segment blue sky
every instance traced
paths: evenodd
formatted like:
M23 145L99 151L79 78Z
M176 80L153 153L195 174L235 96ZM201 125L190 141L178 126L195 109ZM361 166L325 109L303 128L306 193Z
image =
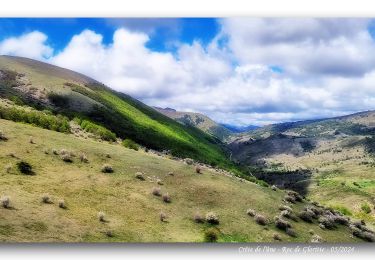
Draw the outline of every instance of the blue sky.
M17 35L23 34L37 30L48 35L48 44L52 46L57 52L65 47L73 36L81 32L86 29L92 30L103 35L103 42L107 44L111 42L113 34L117 28L124 27L134 31L139 31L149 33L151 38L147 45L150 49L156 51L173 51L176 49L170 43L177 42L191 43L195 40L199 40L201 43L206 44L212 40L218 32L219 26L215 18L176 18L162 19L152 18L148 19L132 18L105 19L101 18L4 18L0 20L0 40Z
M219 122L236 125L261 125L289 121L337 116L365 110L375 110L375 55L375 23L373 19L357 18L223 18L219 19L205 18L168 18L134 19L126 18L106 19L94 18L56 19L15 18L0 20L0 54L23 56L39 60L77 71L97 79L114 89L131 95L149 105L174 108L178 110L201 112Z

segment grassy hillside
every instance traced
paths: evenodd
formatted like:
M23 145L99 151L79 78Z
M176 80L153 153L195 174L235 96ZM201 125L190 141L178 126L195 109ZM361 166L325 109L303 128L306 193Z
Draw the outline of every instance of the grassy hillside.
M146 147L160 151L165 150L176 156L193 158L209 164L230 168L232 166L225 153L225 149L219 140L194 127L182 125L124 94L118 93L87 77L77 73L44 63L28 59L5 56L0 56L0 97L12 100L19 105L29 105L40 110L48 110L56 114L61 114L71 119L75 117L91 121L108 129L122 139L128 138Z
M95 140L80 133L72 134L61 133L24 124L0 119L1 138L0 143L0 194L2 205L5 197L10 196L10 205L6 208L0 206L0 241L46 242L51 241L90 242L203 242L206 234L218 234L218 242L271 242L278 238L284 241L296 241L309 242L318 236L324 241L354 242L363 240L353 237L348 227L337 224L333 230L320 228L316 219L310 224L298 218L294 221L289 219L296 236L289 231L290 235L275 226L274 217L280 214L279 205L287 205L293 208L293 214L297 214L309 203L305 202L290 203L283 201L286 192L257 185L237 178L224 172L202 167L202 174L195 173L195 166L140 150L136 151L125 148L119 144ZM213 212L219 217L219 224L197 223L192 218L197 212L204 217L209 212ZM250 208L264 216L268 221L265 226L257 224L254 218L245 213ZM32 175L22 174L17 165L22 161L29 163L32 167ZM162 198L152 194L153 187L159 187L162 194L168 193L171 199L170 203L163 202ZM102 173L102 167L106 164L112 167L114 173ZM144 180L136 178L136 172L143 172ZM99 221L98 212L104 212L104 221ZM160 221L161 211L167 216L166 221ZM64 200L65 209L59 207L59 200ZM51 199L49 203L42 203L42 197ZM70 161L65 158L65 154L69 155Z
M204 115L199 113L187 112L182 112L171 109L165 108L167 109L159 108L155 107L156 110L165 115L185 125L190 125L196 127L209 134L216 137L222 141L226 141L230 136L234 134L231 130L217 123L208 117Z
M278 183L284 183L295 182L299 187L304 186L307 197L313 199L340 210L348 215L363 219L375 227L375 185L373 180L375 175L374 137L375 125L375 112L369 111L336 118L311 121L294 122L268 126L251 132L236 139L230 146L233 153L233 158L246 165L257 166L251 171L259 171L258 167L273 174L278 171ZM306 172L312 173L306 176Z

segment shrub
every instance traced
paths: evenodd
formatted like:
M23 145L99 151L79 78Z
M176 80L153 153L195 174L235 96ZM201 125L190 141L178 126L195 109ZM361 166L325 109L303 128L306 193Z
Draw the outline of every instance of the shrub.
M84 163L88 163L88 159L86 154L85 153L81 153L79 159L80 157L80 161Z
M156 180L158 181L156 181L158 185L163 185L163 184L162 180L158 179Z
M52 153L55 155L58 155L58 153L57 149L52 149Z
M207 230L206 230L204 234L204 238L205 242L210 242L208 243L216 242L218 239L219 235L217 230L212 228L211 228Z
M165 203L170 203L171 202L171 198L169 194L167 193L165 194L164 195L163 193L162 198Z
M273 239L279 241L281 241L282 240L280 234L276 233L273 234Z
M294 229L290 228L287 228L286 230L286 234L287 234L292 237L296 237L297 235Z
M102 167L101 171L104 173L113 173L114 171L112 166L108 164L104 164Z
M99 213L98 211L98 218L100 222L106 222L106 216L104 212L100 211Z
M72 157L70 153L61 153L60 157L62 161L63 160L65 162L70 163L74 162L73 161Z
M323 241L323 240L319 235L315 234L316 235L313 235L311 239L311 243L322 243Z
M368 214L371 213L371 209L368 203L366 202L361 205L361 209L364 213Z
M318 222L322 225L325 226L323 227L329 229L333 229L337 226L335 226L334 218L330 216L323 216L319 218Z
M289 228L291 228L291 224L287 221L282 219L283 218L275 217L275 225L278 229L286 231Z
M21 161L17 163L18 170L22 173L26 175L35 175L35 174L32 169L32 167L29 163L24 161Z
M47 204L51 204L52 202L51 198L50 198L49 194L43 194L41 199L43 203Z
M201 171L201 167L200 166L196 166L195 171L197 172L195 173L201 174L202 172Z
M273 186L272 184L271 189L275 191L277 190L277 187L274 185Z
M295 197L288 195L287 194L284 198L284 200L291 203L295 203L296 202Z
M1 131L0 132L0 141L7 141L8 139L5 134Z
M0 118L17 122L21 122L26 123L43 128L55 131L68 133L70 130L69 119L65 117L60 115L56 116L41 111L33 110L29 110L21 109L13 107L5 107L0 105Z
M112 132L106 128L100 125L94 123L88 120L83 119L85 120L76 119L79 124L84 131L85 129L85 131L93 134L99 136L102 140L109 141L116 141L116 134Z
M217 215L213 212L208 212L210 213L207 213L205 218L208 223L215 225L219 224L219 219Z
M313 218L315 215L312 211L306 210L302 211L298 214L298 216L299 218L306 222L311 223L313 222Z
M143 181L144 180L145 180L144 174L142 172L138 172L135 174L135 178L136 178Z
M335 216L334 218L334 222L338 224L348 226L349 224L349 218L342 216Z
M267 220L265 216L258 214L256 215L255 216L255 220L257 224L261 225L265 225L267 224Z
M2 198L1 196L0 202L2 207L7 209L10 208L10 204L11 200L9 196L3 196Z
M35 144L34 140L32 136L30 136L29 141L30 144Z
M161 196L161 189L157 187L154 187L152 190L152 194L156 196Z
M195 213L193 218L196 223L204 223L205 220L203 216L198 212Z
M139 145L132 140L130 139L125 139L122 143L122 144L124 147L138 151L139 149Z
M256 211L252 209L249 209L246 211L247 215L248 215L252 217L254 217L256 215Z
M160 214L159 218L160 216L160 221L163 222L165 222L167 218L167 215L163 212L161 210Z
M58 204L59 208L64 209L68 208L67 207L65 201L62 199L58 201Z
M293 211L292 208L286 205L280 205L279 208L280 211L282 211L286 210L292 212Z

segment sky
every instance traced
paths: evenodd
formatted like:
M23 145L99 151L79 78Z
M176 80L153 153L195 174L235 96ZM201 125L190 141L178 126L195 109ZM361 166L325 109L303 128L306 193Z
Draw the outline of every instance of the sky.
M142 19L118 18L114 19L86 18L75 19L69 18L50 19L44 18L1 18L0 23L0 54L28 57L70 69L87 75L118 91L126 93L152 106L167 107L182 111L202 112L220 123L242 126L249 125L265 125L274 123L339 116L356 112L375 109L375 23L373 19L357 18L353 19L339 18L222 18L156 18Z

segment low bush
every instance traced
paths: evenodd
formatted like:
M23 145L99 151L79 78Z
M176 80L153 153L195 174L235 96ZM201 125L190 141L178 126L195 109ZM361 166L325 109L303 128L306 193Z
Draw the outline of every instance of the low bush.
M58 201L58 204L59 208L64 209L68 208L67 207L65 201L62 199Z
M52 204L52 202L51 198L49 194L43 194L41 198L42 202L46 204Z
M161 189L158 187L153 187L152 192L153 195L157 196L161 196Z
M167 193L162 195L162 200L166 203L170 203L171 202L171 198L169 194Z
M167 215L163 212L161 210L159 217L160 217L160 221L163 222L165 222L167 218Z
M17 167L19 171L23 174L28 175L35 175L34 170L33 172L32 167L28 162L24 161L21 161L17 163Z
M257 224L262 225L266 225L267 223L267 218L264 216L260 214L256 214L258 215L255 215L255 220Z
M85 153L81 153L79 157L81 162L86 163L88 163L88 159L86 154Z
M108 141L116 141L116 134L112 132L106 128L91 121L84 119L83 120L81 119L75 118L74 121L80 125L82 129L97 136L103 140Z
M256 211L252 209L248 209L246 212L246 214L252 217L254 217L256 215Z
M205 220L203 216L198 212L196 212L193 217L194 221L197 223L204 223Z
M219 219L217 215L213 212L208 212L210 213L207 213L205 218L208 223L211 224L215 225L219 224Z
M61 160L65 161L63 162L72 163L73 161L73 159L70 153L65 153L60 155Z
M280 211L282 211L286 210L292 212L293 211L292 208L286 205L280 205L279 208Z
M100 211L99 213L98 211L98 218L100 222L106 222L106 216L104 212Z
M130 139L125 139L122 143L122 144L124 147L138 151L139 149L139 145L137 143Z
M207 229L204 234L204 241L206 242L213 243L211 242L216 242L218 240L219 234L217 230L213 228L209 228L211 229Z
M279 241L283 240L282 239L280 235L281 234L275 233L273 235L273 239Z
M102 167L101 171L104 173L113 173L114 171L112 166L108 164L104 164Z
M1 131L0 132L0 141L7 141L8 139L5 134Z
M278 229L286 231L289 228L291 228L291 224L287 221L282 219L283 218L277 217L275 217L275 225Z
M288 195L287 194L284 198L284 200L291 203L295 203L296 201L295 197Z
M310 242L313 243L320 243L325 242L323 240L319 235L315 234L316 235L313 235Z
M335 222L333 217L331 216L323 216L319 218L318 221L323 227L324 225L324 228L328 229L332 229L336 228Z
M1 196L0 202L2 207L7 209L10 208L11 200L9 196L3 196L2 198Z
M287 228L286 230L286 234L287 234L292 237L297 237L296 231L295 230L291 228Z
M200 166L196 166L195 171L197 172L195 173L201 174L202 172L202 170Z
M361 209L364 213L368 214L371 213L371 209L368 203L366 202L361 205Z
M55 131L67 133L71 131L70 130L69 119L63 116L59 115L55 116L55 115L48 114L44 112L35 110L29 110L12 107L5 107L0 105L0 118L17 122L21 122L26 123L43 128Z
M305 211L301 211L298 215L298 217L304 221L309 223L313 223L313 219L315 216L315 215L312 211L308 210L303 210Z
M144 180L145 180L144 174L141 172L136 172L135 174L135 178L143 181Z

